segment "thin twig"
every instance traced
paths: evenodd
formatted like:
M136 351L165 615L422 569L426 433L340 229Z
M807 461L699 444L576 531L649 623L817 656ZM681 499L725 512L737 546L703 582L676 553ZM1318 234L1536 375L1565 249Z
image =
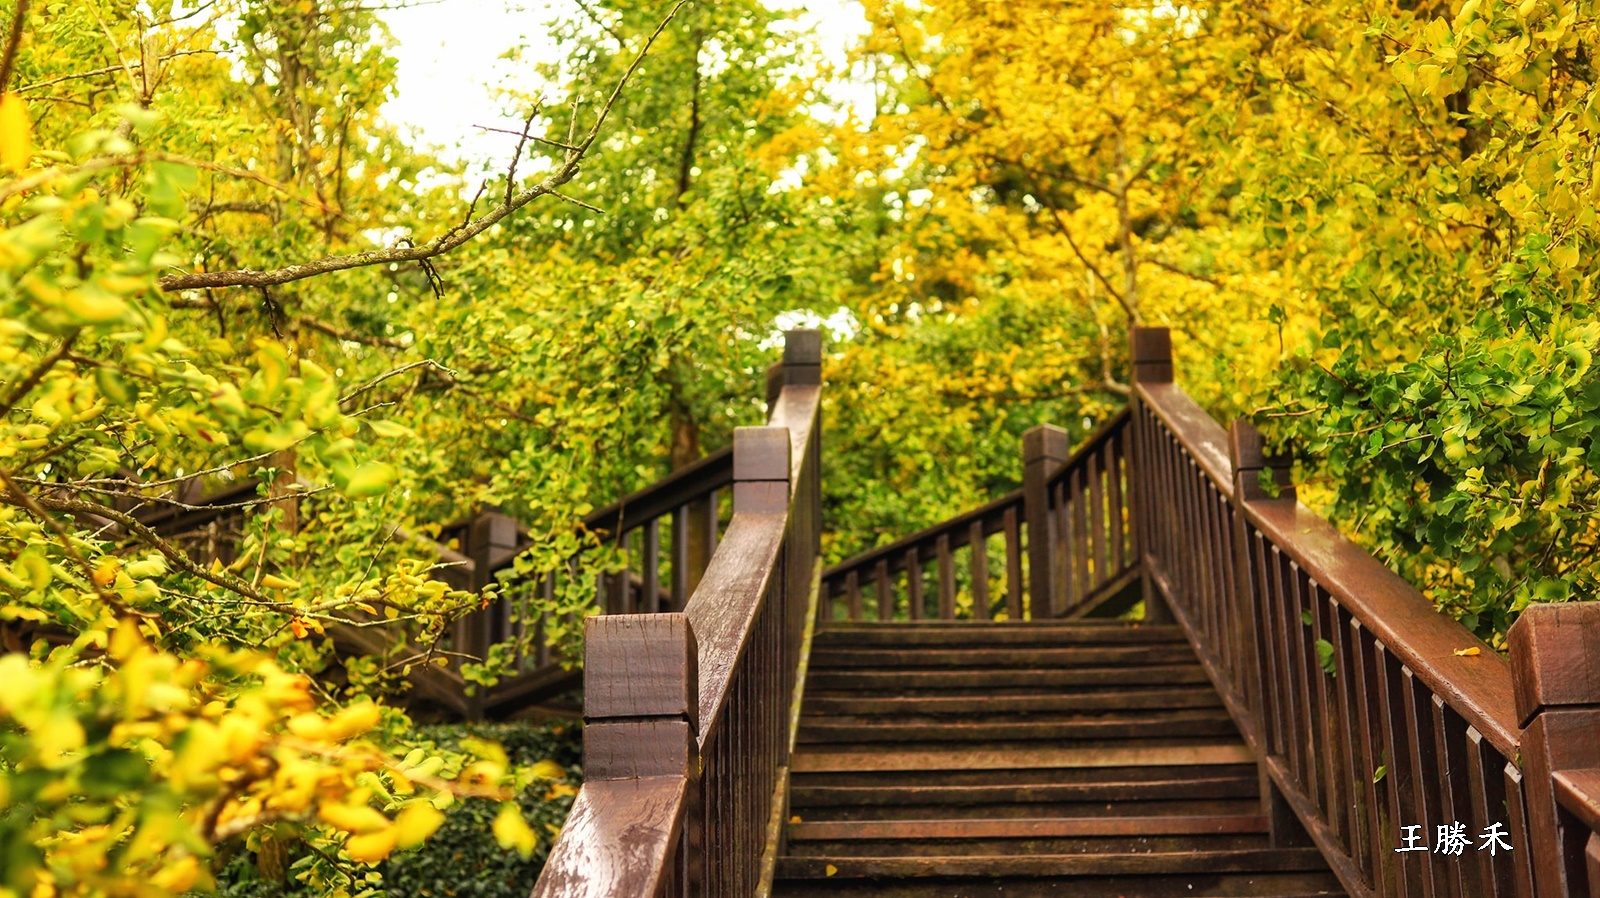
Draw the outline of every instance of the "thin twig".
M9 84L15 60L20 44L23 28L29 5L29 0L17 0L12 22L3 56L0 60L0 93L4 92Z
M536 199L552 193L576 176L580 161L597 139L613 107L659 37L688 0L679 0L653 33L615 86L584 138L573 144L561 166L539 183L514 195L462 229L452 229L422 244L327 257L265 271L242 269L228 271L184 273L163 277L157 282L161 289L167 291L213 287L250 286L272 286L332 272L380 264L424 261L448 252L466 243Z

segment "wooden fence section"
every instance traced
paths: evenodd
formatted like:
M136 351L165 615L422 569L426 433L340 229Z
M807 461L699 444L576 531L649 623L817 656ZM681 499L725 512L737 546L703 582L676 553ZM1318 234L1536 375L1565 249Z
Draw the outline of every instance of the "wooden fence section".
M733 455L730 447L713 453L646 488L586 516L582 526L618 550L625 566L621 571L598 573L594 587L594 612L604 614L651 613L682 610L722 535L722 501L733 481ZM474 589L501 579L500 595L487 609L462 619L451 632L451 650L468 657L483 657L493 644L526 639L532 650L517 656L515 673L488 690L479 703L477 712L490 716L503 715L547 695L571 689L581 679L581 671L564 666L552 653L558 642L544 617L532 614L532 603L537 597L548 601L572 574L570 569L519 576L512 573L514 559L531 545L511 517L488 512L442 532L442 538L454 537L473 560L479 573ZM565 620L568 629L577 624Z
M799 681L820 530L820 340L814 332L796 332L786 348L785 381L766 428L739 428L734 439L733 515L701 582L681 613L601 615L587 621L585 701L585 782L532 895L537 896L748 896L756 892L764 864L776 847L792 740L790 712Z
M890 544L856 556L828 569L822 577L823 620L1019 620L1085 615L1119 592L1137 575L1137 559L1128 512L1129 413L1114 416L1073 453L1067 431L1047 425L1028 430L1023 439L1023 487L989 503Z
M1423 596L1305 507L1262 453L1261 436L1242 421L1228 435L1171 381L1170 343L1165 329L1139 329L1133 334L1135 483L1144 572L1188 634L1270 781L1274 836L1287 845L1309 834L1352 895L1464 896L1563 895L1540 877L1536 891L1532 860L1548 843L1531 817L1540 788L1517 763L1522 730L1515 707L1511 666L1461 625L1437 613ZM1440 828L1458 825L1470 843L1458 853L1440 853ZM1503 845L1489 851L1483 833L1504 833Z

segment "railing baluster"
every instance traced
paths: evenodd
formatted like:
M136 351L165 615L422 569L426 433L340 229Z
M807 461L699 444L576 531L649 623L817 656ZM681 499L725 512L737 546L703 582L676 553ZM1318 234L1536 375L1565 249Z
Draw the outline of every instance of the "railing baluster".
M1444 778L1439 766L1432 722L1428 717L1428 695L1408 666L1402 666L1398 686L1400 693L1400 713L1405 725L1404 738L1409 750L1407 760L1411 775L1410 785L1412 790L1410 805L1417 821L1425 826L1424 832L1430 839L1430 845L1436 845L1436 826L1445 821L1438 798L1438 790ZM1447 877L1445 867L1453 865L1444 855L1431 853L1419 863L1423 894L1430 896L1442 894Z
M1019 519L1017 511L1014 507L1006 509L1003 515L1003 523L1006 558L1006 598L1008 619L1018 622L1024 620L1024 582L1022 568L1022 552Z
M643 571L643 595L639 610L649 613L656 613L662 610L660 598L660 518L653 518L644 526Z
M1127 565L1127 528L1125 517L1123 479L1125 475L1124 461L1126 456L1127 429L1116 434L1106 445L1106 457L1107 497L1111 554L1109 576L1115 577L1121 574Z
M968 525L969 571L975 618L979 620L987 620L991 617L988 576L988 556L984 522L980 518Z
M690 552L689 527L690 507L686 504L677 507L672 511L671 580L671 602L673 611L681 611L688 601L690 577Z
M891 621L894 616L893 586L887 559L879 559L874 568L879 620L884 621Z
M1378 836L1370 829L1369 807L1366 803L1364 783L1371 775L1362 766L1360 747L1348 741L1348 737L1357 731L1356 715L1360 708L1356 684L1356 658L1351 649L1352 641L1348 638L1354 622L1336 601L1330 601L1332 618L1330 631L1337 671L1338 712L1337 725L1345 751L1343 762L1346 812L1348 816L1350 836L1347 846L1366 882L1374 882L1372 841Z
M1350 640L1355 676L1354 695L1356 699L1361 757L1360 781L1368 816L1370 866L1373 888L1382 894L1398 894L1394 870L1395 846L1390 840L1397 840L1399 832L1383 800L1378 771L1388 759L1381 758L1378 700L1375 692L1372 637L1357 619L1350 622Z
M921 560L918 549L914 546L906 550L905 561L911 620L920 620L924 618L923 585L923 574Z
M1092 586L1090 562L1090 523L1088 503L1084 494L1086 483L1087 472L1078 468L1069 474L1070 490L1070 519L1072 527L1071 545L1073 562L1070 572L1065 575L1072 586L1062 610L1069 610L1077 604L1086 600Z
M955 616L955 591L954 568L949 534L942 534L936 539L935 548L937 563L939 613L941 620L953 620Z
M853 570L846 575L845 585L848 613L847 620L858 621L863 618L862 603L857 572Z
M1103 447L1099 452L1091 453L1087 459L1086 474L1088 487L1089 549L1089 566L1086 590L1092 591L1094 587L1110 581L1109 567L1108 524L1105 507L1105 490L1103 481L1105 466L1103 460L1107 447Z

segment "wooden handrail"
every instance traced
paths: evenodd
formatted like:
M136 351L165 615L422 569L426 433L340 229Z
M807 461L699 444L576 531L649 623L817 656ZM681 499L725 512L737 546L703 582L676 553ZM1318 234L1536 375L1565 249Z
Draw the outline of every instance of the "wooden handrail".
M793 736L789 711L797 691L803 639L812 603L809 586L819 547L820 498L819 385L820 339L807 332L792 335L768 427L736 429L732 465L733 515L703 578L682 613L595 616L586 622L585 783L579 793L580 826L565 826L533 891L535 898L594 896L746 896L756 892L775 808L780 808ZM659 802L647 810L638 796L620 800L616 782L648 779ZM610 845L625 831L630 843L648 848L627 857Z
M1314 841L1351 895L1533 895L1530 850L1537 841L1527 822L1537 788L1518 761L1523 732L1516 713L1510 665L1466 628L1437 612L1424 596L1302 504L1279 475L1280 493L1261 487L1262 472L1282 466L1261 454L1262 440L1246 422L1236 422L1231 437L1171 380L1170 341L1163 329L1136 329L1134 402L1135 464L1142 563L1155 599L1164 602L1181 625L1261 764L1268 785L1264 809L1277 842ZM1498 822L1519 850L1457 860L1430 853L1435 826L1460 822L1474 834ZM1411 825L1419 827L1422 852L1396 850Z
M971 619L992 620L1003 609L1009 620L1042 619L1090 611L1126 586L1136 572L1124 482L1124 451L1130 416L1125 408L1100 426L1074 450L1066 431L1046 425L1030 430L1023 441L1024 487L891 543L853 556L823 572L823 619L863 620L871 616L885 622L896 617L957 619L957 581L964 582L971 598ZM998 534L1004 536L1004 604L998 606L990 594L988 538ZM926 591L923 568L935 566L935 588ZM1023 578L1023 556L1030 560L1030 577ZM904 590L899 587L899 575L906 574ZM871 603L864 601L864 591L870 588ZM1044 538L1033 539L1036 528Z

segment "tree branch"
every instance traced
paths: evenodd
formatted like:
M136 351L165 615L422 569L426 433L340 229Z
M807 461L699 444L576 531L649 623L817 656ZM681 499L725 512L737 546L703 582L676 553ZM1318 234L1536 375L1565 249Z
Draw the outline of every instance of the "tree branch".
M403 246L352 254L332 256L267 271L245 269L170 275L159 279L158 284L163 291L237 286L267 287L290 282L332 272L381 264L426 261L461 246L536 199L553 193L577 174L580 161L597 138L612 108L656 41L688 0L680 0L658 26L613 89L587 133L569 150L563 163L544 180L530 188L515 194L463 228L450 230L420 245Z
M16 6L3 57L0 57L0 93L4 92L9 84L14 66L15 58L19 48L23 29L29 5L29 0L17 0Z

